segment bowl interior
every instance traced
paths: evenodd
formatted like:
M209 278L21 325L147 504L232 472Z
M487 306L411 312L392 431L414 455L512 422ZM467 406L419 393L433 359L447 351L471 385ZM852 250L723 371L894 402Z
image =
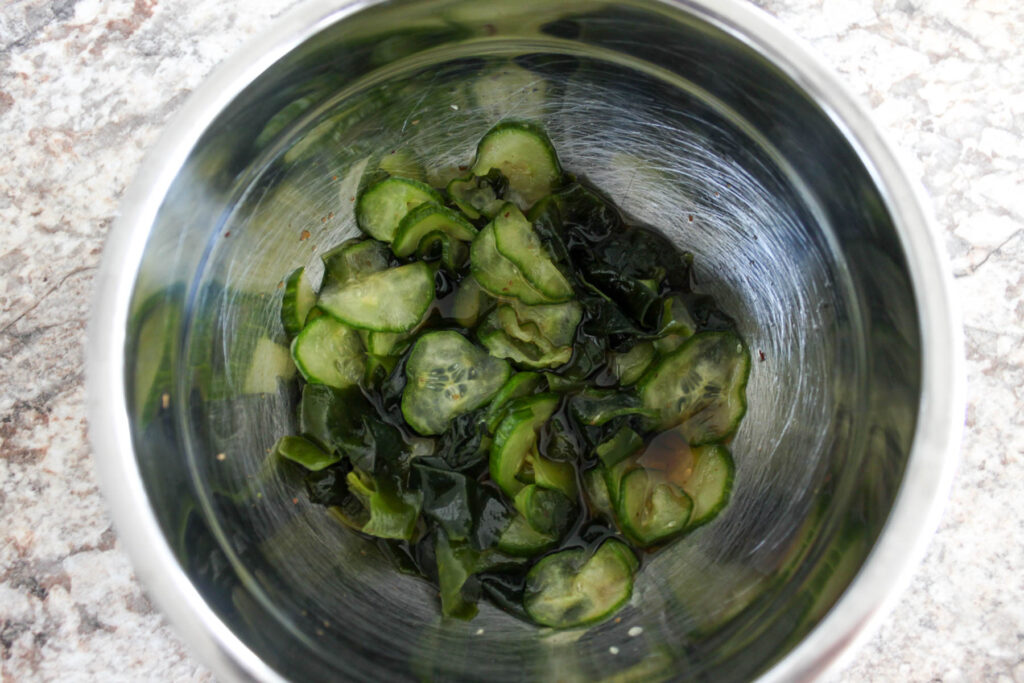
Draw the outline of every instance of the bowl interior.
M186 571L224 622L263 659L288 678L326 677L339 670L358 677L594 680L618 675L644 680L672 675L742 678L761 672L795 645L827 612L861 566L885 521L906 465L920 397L921 342L912 286L896 231L869 170L823 109L757 51L705 12L657 3L451 3L374 5L326 26L263 73L212 122L177 175L157 214L136 285L128 336L133 435L145 483L168 540ZM421 580L397 573L377 546L346 531L321 508L310 505L294 472L267 455L277 437L294 431L295 378L276 369L287 343L278 318L282 278L299 265L319 279L321 252L357 233L351 208L360 183L388 156L413 159L437 186L471 161L475 142L494 122L509 118L534 120L547 128L565 168L598 186L634 219L659 228L695 257L697 283L735 319L754 357L746 417L732 447L737 466L731 503L716 520L645 562L632 600L613 621L574 631L539 630L486 605L473 622L440 621L433 588Z

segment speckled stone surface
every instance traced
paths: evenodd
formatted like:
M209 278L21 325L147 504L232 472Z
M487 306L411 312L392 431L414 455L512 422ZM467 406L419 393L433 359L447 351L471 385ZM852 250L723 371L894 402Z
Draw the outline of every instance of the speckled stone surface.
M0 8L0 676L4 682L39 679L132 680L209 680L209 673L190 657L166 622L149 604L117 540L96 485L85 431L82 351L93 276L120 196L160 129L212 67L289 6L294 0L6 0ZM843 670L830 674L834 681L1024 681L1024 497L1019 492L1024 473L1024 260L1024 5L1008 0L761 0L759 4L812 44L870 110L932 195L964 309L970 389L963 457L944 520L915 579L881 629Z

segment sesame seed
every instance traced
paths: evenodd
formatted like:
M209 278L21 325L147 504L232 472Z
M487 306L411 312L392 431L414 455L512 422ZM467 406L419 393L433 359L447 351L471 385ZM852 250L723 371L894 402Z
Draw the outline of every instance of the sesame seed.
M609 653L613 655L617 655L620 651L618 647L616 646L610 646L609 649Z
M628 634L630 637L634 637L638 636L643 633L643 627L635 626L629 629Z

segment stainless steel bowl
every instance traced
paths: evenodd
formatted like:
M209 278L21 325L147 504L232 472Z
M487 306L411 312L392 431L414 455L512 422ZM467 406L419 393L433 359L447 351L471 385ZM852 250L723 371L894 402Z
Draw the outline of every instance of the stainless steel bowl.
M868 630L906 580L936 522L958 444L963 404L962 352L940 248L918 193L861 110L801 45L763 14L745 5L721 0L340 2L314 0L289 15L215 72L171 125L128 193L107 247L91 332L88 363L91 429L99 470L122 538L151 594L201 658L222 678L566 680L746 679L804 679L822 672ZM486 607L471 623L440 621L429 585L396 573L375 548L335 524L265 457L275 438L291 429L294 381L271 371L283 349L277 314L280 278L355 231L351 206L359 178L393 150L422 160L435 181L471 159L473 142L494 122L506 117L535 119L547 127L567 168L584 175L636 218L659 227L696 255L698 280L736 319L756 358L748 391L750 411L734 443L737 467L733 502L716 521L648 562L621 617L584 631L541 631Z

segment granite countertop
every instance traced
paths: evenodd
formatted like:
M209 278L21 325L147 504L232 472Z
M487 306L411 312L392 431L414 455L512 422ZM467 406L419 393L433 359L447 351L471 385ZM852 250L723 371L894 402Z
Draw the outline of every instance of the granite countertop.
M103 243L127 182L164 124L208 71L295 0L6 0L0 11L0 335L0 676L3 682L34 679L210 680L210 674L190 656L162 616L153 610L117 540L94 477L84 413L83 346L92 286ZM833 680L991 680L1024 682L1024 502L1018 488L1024 479L1024 151L1024 5L1006 0L761 0L757 3L807 40L863 101L931 194L963 304L969 377L969 402L962 460L942 523L909 590L875 636Z

